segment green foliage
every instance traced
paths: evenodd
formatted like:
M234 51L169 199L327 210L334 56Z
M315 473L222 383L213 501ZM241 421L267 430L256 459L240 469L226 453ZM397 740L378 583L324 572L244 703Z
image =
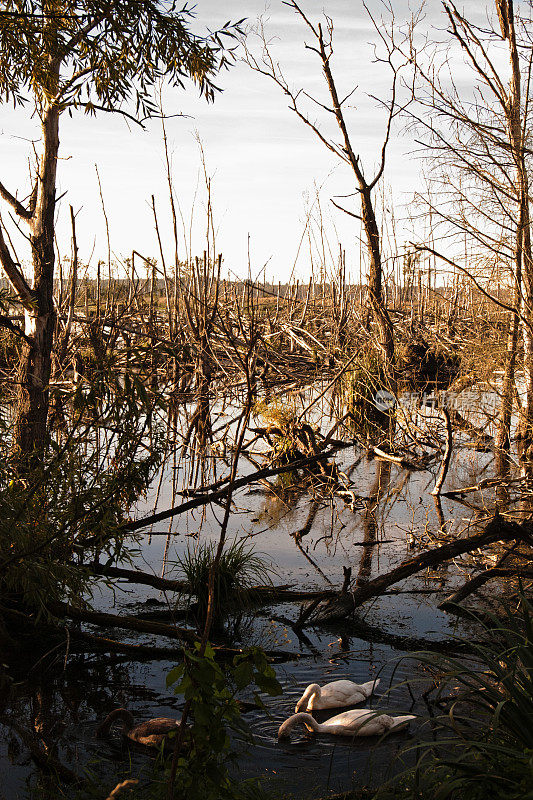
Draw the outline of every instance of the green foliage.
M9 455L9 437L4 438L0 461L0 602L11 600L41 614L50 601L76 598L90 590L91 577L77 561L88 562L97 555L111 560L128 557L128 540L120 529L131 507L148 487L163 452L163 440L155 425L150 422L153 403L135 380L115 386L109 378L105 387L96 380L89 390L80 388L65 402L56 396L57 437L50 440L49 455L29 472L19 473L16 460ZM151 425L151 446L148 450L141 447Z
M250 734L241 717L238 703L235 698L236 693L255 685L254 697L259 706L264 707L259 692L278 696L282 691L272 667L268 662L263 651L257 648L251 648L234 657L231 665L218 663L215 659L215 650L208 644L202 656L200 644L196 643L193 651L186 652L184 662L172 670L167 676L167 686L174 686L175 693L183 695L186 701L190 701L190 723L185 740L183 753L179 759L176 777L176 797L185 797L189 800L239 800L250 795L250 781L243 785L236 783L229 775L229 765L236 756L232 751L228 731L233 730L250 741ZM258 790L254 781L255 796Z
M242 609L253 597L253 585L271 583L269 568L263 559L254 552L252 547L248 546L245 541L231 543L223 550L215 576L214 620L219 620L223 613L231 608ZM189 550L177 561L191 588L191 592L197 597L197 616L199 621L204 621L207 613L209 575L215 557L216 549L213 544L201 543L193 550Z
M484 800L488 797L494 800L531 800L533 796L533 607L522 593L519 614L510 610L504 624L494 616L485 628L485 642L470 644L474 649L474 658L469 664L440 654L424 654L423 661L442 675L439 692L442 696L451 688L448 714L437 719L436 741L423 745L423 752L416 765L402 780L402 791L385 789L377 793L378 798L392 797L427 798L434 800Z
M162 78L181 87L185 78L194 80L209 100L217 89L212 80L213 75L226 64L229 55L221 37L234 37L238 27L226 24L220 31L201 37L189 29L195 13L185 5L179 8L167 0L105 0L49 0L43 3L32 0L8 0L2 4L0 23L0 97L15 104L24 103L24 92L29 89L41 100L54 100L61 110L70 107L84 107L89 114L99 109L118 110L125 100L133 105L135 115L143 118L155 113L150 91Z

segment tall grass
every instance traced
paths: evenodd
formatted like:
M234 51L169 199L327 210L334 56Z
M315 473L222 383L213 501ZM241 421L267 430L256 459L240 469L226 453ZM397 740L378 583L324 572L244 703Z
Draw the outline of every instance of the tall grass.
M395 783L392 795L390 786L383 787L375 797L398 797L445 800L533 800L533 606L522 592L518 610L509 609L503 622L492 615L484 627L484 637L481 643L470 644L475 654L468 663L440 654L424 654L422 661L440 675L439 700L445 700L447 713L435 720L435 741L425 744L414 768Z
M219 621L225 612L232 610L242 610L253 600L253 585L271 583L271 569L262 557L256 554L251 546L242 541L229 544L222 553L215 578L214 619ZM214 544L204 543L194 549L190 549L178 560L178 564L190 585L191 591L197 598L197 615L198 621L204 620L207 612L208 598L209 573L215 557L216 548Z

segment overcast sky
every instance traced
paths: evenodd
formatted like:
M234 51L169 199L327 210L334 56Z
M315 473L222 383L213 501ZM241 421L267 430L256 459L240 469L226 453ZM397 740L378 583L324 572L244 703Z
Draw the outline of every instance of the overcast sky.
M172 157L173 181L188 232L193 214L193 256L205 249L205 190L197 135L201 140L212 185L212 200L217 233L216 249L223 254L226 273L242 275L247 272L249 251L252 273L258 276L265 265L267 280L287 280L294 266L297 278L309 275L310 256L307 241L300 247L309 209L317 218L316 191L319 187L324 226L332 252L337 253L340 241L347 254L348 267L356 275L359 268L358 222L331 207L330 197L354 191L350 171L324 147L287 107L287 100L275 84L240 62L218 78L223 91L209 106L193 86L165 92L165 113L190 115L169 119L166 124ZM136 250L150 257L159 255L150 202L155 195L166 254L171 263L170 217L160 121L152 121L144 132L115 115L101 114L95 118L76 111L73 118L62 117L60 137L59 193L65 193L59 209L59 248L64 256L69 254L67 223L69 203L76 209L81 260L94 266L98 257L107 259L107 242L95 166L98 167L109 226L112 253L118 260ZM372 44L377 38L360 0L303 0L302 5L313 20L318 20L324 9L334 21L336 49L332 64L341 97L356 87L349 113L353 141L369 176L378 160L385 115L371 94L388 99L390 74L373 60ZM311 37L300 19L279 0L212 0L197 0L197 25L213 27L246 16L250 25L262 14L274 53L291 84L326 102L319 60L303 46ZM36 123L26 112L3 107L0 128L3 158L0 179L12 190L23 194L31 148L30 139L39 137ZM394 198L400 238L405 235L401 219L406 216L413 191L421 188L420 166L414 144L398 126L389 149L385 181ZM423 28L439 35L433 26L444 27L440 1L428 0ZM407 22L411 14L409 0L393 0L397 22ZM310 112L330 136L335 134L328 114L317 106ZM477 14L490 4L467 0L465 8ZM19 259L26 257L21 237L16 241ZM259 43L251 36L249 46L259 56ZM357 210L356 200L345 200L349 208ZM187 252L182 240L179 253L183 258ZM379 8L378 0L371 0L371 10Z

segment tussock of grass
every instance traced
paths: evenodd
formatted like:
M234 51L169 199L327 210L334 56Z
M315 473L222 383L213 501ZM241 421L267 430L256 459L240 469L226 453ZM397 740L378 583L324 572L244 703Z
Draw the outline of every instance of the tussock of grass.
M271 567L262 557L255 553L252 547L243 541L230 543L222 553L215 579L215 597L214 618L219 619L227 611L246 608L253 600L253 589L254 585L271 583ZM209 575L216 552L215 544L205 543L197 546L194 550L190 549L178 560L179 567L185 576L197 601L197 615L199 620L204 620L207 611Z

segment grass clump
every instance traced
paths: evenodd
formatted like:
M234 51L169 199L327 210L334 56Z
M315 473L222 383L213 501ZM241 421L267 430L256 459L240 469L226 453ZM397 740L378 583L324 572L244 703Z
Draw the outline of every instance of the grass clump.
M298 435L300 428L294 403L287 403L276 398L268 402L264 401L257 402L253 412L262 418L266 424L264 436L270 447L269 462L274 466L284 465L303 457L306 454L301 452L301 444L298 440Z
M243 610L253 599L253 587L259 584L271 584L270 565L244 541L231 543L223 550L215 577L215 590L213 620L219 622L226 612L233 610ZM201 543L194 550L190 549L178 560L179 567L187 579L192 594L196 596L197 602L194 610L198 621L203 622L207 616L209 576L215 559L216 547L213 543Z
M301 416L297 414L295 404L282 403L277 398L268 403L264 401L257 403L254 410L256 415L260 415L266 423L266 428L260 430L271 449L268 455L269 463L273 466L285 465L298 460L316 455L320 448L320 432L307 423L302 421Z

